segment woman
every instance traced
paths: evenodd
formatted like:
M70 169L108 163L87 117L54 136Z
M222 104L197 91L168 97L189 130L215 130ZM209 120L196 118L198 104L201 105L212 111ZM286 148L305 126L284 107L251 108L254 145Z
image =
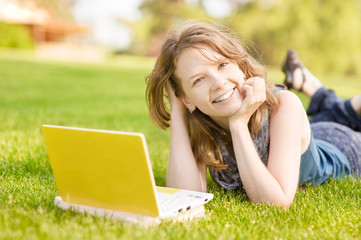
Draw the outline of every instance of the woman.
M280 90L268 82L266 70L246 52L235 35L226 28L205 23L185 23L179 30L170 33L163 46L154 69L147 79L147 101L151 118L157 126L164 128L171 127L170 157L167 178L167 186L200 191L206 191L206 172L207 166L213 179L219 186L233 190L244 189L251 200L255 202L263 202L287 207L292 203L299 183L304 184L308 182L319 184L331 176L336 177L352 173L350 162L342 151L326 141L317 141L312 138L310 123L299 99L290 91ZM303 89L310 84L312 75L302 66L296 55L290 52L285 63L284 70L288 74L287 83L299 85L300 72L304 80ZM317 168L326 164L326 170ZM169 99L170 110L166 107Z

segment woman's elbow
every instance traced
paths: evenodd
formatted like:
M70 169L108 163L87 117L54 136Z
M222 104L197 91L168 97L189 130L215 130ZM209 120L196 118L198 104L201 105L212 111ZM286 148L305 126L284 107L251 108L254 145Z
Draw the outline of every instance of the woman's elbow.
M253 200L253 202L258 203L263 203L272 206L276 206L283 207L285 210L289 208L289 207L293 202L293 198L284 196L284 197L279 198L270 200L261 199L255 200Z
M275 205L279 206L284 208L285 210L289 208L289 207L293 202L293 197L285 197L287 196L284 197L275 203Z
M179 189L192 191L205 192L207 191L207 187L200 184L189 183L189 182L184 181L178 182L180 181L175 181L172 179L167 179L166 184L166 186L170 188L174 188Z

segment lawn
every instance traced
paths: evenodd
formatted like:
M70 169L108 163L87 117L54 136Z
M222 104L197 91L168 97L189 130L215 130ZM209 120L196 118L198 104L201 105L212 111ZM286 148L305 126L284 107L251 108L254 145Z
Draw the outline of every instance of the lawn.
M48 159L41 130L41 124L50 124L103 129L143 132L146 137L152 162L156 183L161 186L165 185L165 178L169 148L169 131L163 131L154 127L149 120L144 95L145 87L144 78L150 71L153 61L145 58L125 58L107 63L97 64L64 63L33 59L26 56L0 51L0 239L237 239L241 238L256 239L361 239L361 181L350 178L337 181L332 179L328 181L321 187L308 187L297 192L294 202L287 211L282 208L250 203L244 194L220 190L208 177L209 191L214 194L214 199L206 205L206 217L201 219L186 223L178 223L164 222L157 226L146 229L135 225L124 225L122 222L64 211L55 208L53 203L57 190ZM349 97L361 91L361 81L356 78L341 76L321 76L322 81L344 97ZM280 83L283 77L279 71L272 70L269 77ZM306 107L308 102L304 96L300 96Z

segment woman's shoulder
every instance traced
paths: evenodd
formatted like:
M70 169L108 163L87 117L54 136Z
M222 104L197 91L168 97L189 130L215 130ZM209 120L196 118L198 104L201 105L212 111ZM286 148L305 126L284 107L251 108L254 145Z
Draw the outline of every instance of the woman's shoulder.
M294 93L290 91L286 90L281 90L278 92L279 104L277 109L273 109L270 115L271 129L273 125L276 128L280 127L285 128L290 125L292 126L291 129L298 125L302 126L309 125L307 115L302 103L299 97ZM306 126L305 129L310 128Z
M277 92L279 101L279 105L278 109L292 108L292 110L300 110L303 112L304 110L303 105L299 97L294 93L288 90L280 90Z
M277 93L278 93L280 98L292 98L299 99L299 97L294 93L293 92L286 89L280 89L282 90L278 90Z

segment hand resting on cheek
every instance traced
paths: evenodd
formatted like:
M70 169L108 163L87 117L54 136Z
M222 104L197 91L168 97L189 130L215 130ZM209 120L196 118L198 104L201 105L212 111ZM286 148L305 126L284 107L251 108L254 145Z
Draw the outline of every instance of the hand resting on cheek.
M243 85L238 85L238 89L243 97L243 102L239 110L229 117L229 123L239 123L248 124L249 120L253 114L266 99L266 89L265 80L259 77L253 77L246 80Z

